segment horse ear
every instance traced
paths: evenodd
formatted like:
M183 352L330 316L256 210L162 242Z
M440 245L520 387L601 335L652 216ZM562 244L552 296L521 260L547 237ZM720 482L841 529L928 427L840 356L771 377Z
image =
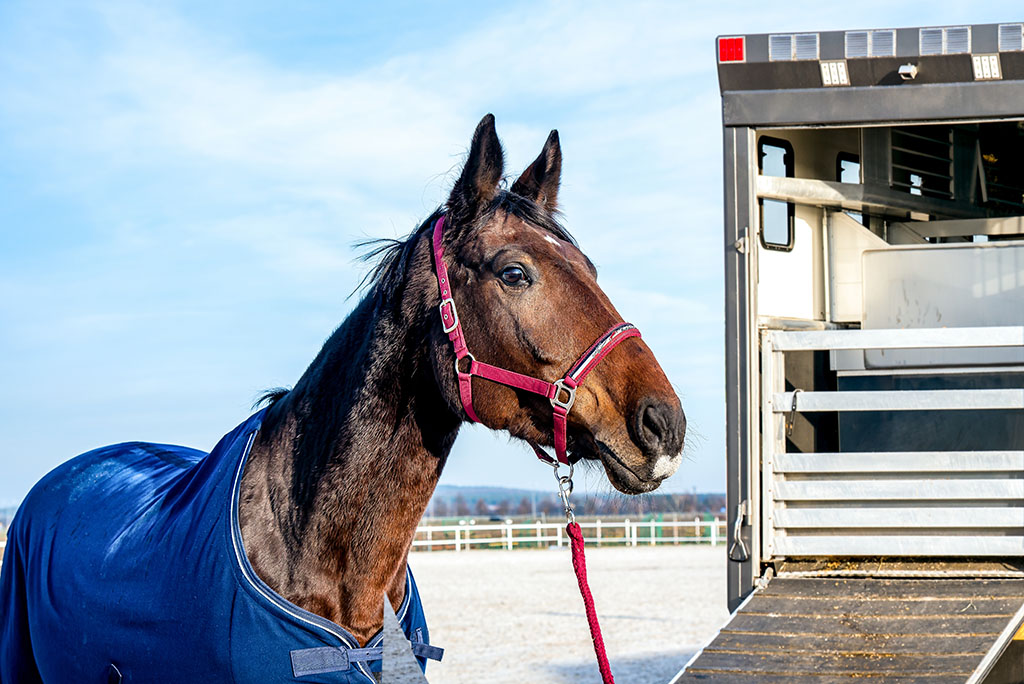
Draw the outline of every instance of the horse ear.
M560 181L562 159L558 134L557 130L552 130L540 154L534 162L530 164L517 181L512 185L511 192L533 200L538 204L545 207L549 212L557 210L557 197Z
M469 222L475 219L497 194L499 182L504 171L504 154L495 130L495 120L493 114L487 114L479 123L474 133L469 153L461 174L454 186L448 201L449 211L461 222Z

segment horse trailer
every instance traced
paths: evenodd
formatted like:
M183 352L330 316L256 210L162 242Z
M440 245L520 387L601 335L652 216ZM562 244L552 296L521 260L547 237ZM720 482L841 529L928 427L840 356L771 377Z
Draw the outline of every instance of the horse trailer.
M720 37L716 43L724 129L728 542L728 623L672 681L817 682L847 680L1008 683L1024 679L1024 23Z

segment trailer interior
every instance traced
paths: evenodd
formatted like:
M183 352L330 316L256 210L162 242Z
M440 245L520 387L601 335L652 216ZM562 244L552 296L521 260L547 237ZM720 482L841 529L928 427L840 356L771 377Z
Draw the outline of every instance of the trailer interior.
M729 622L673 681L788 682L849 680L1007 683L1024 681L1024 24L720 37L717 42L724 125L728 494L729 498Z

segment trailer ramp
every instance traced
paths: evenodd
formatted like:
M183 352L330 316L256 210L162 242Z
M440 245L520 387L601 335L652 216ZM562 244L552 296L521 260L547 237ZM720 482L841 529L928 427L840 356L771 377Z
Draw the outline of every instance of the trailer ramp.
M673 679L673 684L699 681L762 684L818 684L866 679L879 682L925 682L932 684L980 682L1024 622L1024 579L960 579L790 578L779 576L757 590L741 605L718 635Z

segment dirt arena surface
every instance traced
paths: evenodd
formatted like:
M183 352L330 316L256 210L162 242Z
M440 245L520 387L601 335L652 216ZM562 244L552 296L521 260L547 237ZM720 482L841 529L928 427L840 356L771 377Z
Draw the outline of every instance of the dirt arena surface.
M524 682L562 684L601 684L582 603L567 548L543 550L489 550L416 552L409 558L426 610L432 643L446 649L442 663L429 662L426 676L431 684L520 684ZM587 547L588 574L615 679L622 684L666 684L727 617L725 602L725 550L724 546Z

